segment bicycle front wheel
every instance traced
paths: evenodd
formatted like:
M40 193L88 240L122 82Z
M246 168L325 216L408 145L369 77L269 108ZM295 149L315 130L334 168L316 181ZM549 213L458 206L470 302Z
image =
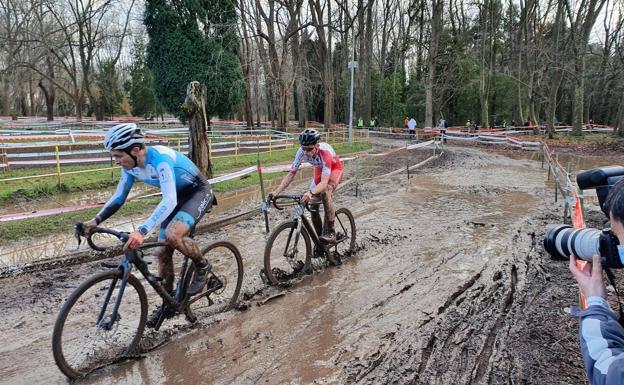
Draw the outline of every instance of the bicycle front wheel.
M310 237L305 227L301 226L301 232L298 238L296 236L296 228L297 226L295 221L286 221L277 226L270 236L265 247L264 262L264 272L270 283L274 285L289 280L301 272L305 272L310 270L311 262L311 244Z
M145 326L148 307L147 298L144 288L136 277L129 275L123 294L120 300L120 289L122 282L122 272L118 270L96 274L80 285L69 297L61 309L55 324L52 337L53 356L58 367L68 378L75 379L84 376L93 370L135 353ZM121 301L115 318L111 316L116 301Z

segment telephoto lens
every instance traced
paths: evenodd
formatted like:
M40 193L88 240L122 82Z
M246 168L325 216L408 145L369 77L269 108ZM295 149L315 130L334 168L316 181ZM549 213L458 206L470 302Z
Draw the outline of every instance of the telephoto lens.
M591 228L577 229L568 225L561 224L557 225L548 225L546 235L544 239L544 249L555 259L564 260L568 260L571 254L580 259L591 262L594 255L600 255L603 266L609 268L620 268L624 267L624 263L620 260L617 250L618 240L609 228L601 230Z

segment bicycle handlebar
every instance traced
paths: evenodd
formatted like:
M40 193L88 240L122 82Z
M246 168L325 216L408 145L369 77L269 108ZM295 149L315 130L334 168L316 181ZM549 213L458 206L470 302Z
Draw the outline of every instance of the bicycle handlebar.
M101 251L106 251L106 248L98 246L92 239L93 235L98 233L109 234L114 236L120 240L120 242L125 244L129 238L129 233L101 227L96 227L92 230L90 234L86 235L84 228L83 223L76 223L75 228L75 234L79 244L80 244L80 236L85 237L88 244L93 250L103 252ZM155 242L153 243L145 243L140 247L141 249L159 246L163 244L162 242Z
M304 195L276 195L278 196L274 196L272 202L275 208L279 210L283 210L284 209L282 205L278 205L277 201L280 199L289 200L295 203L296 204L302 204L301 200L303 196ZM307 207L307 203L306 201L306 205Z

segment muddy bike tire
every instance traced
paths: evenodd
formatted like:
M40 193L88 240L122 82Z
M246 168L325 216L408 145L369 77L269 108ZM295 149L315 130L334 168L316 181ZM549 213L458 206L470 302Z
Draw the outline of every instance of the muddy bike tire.
M351 255L355 252L356 246L356 227L354 218L351 212L346 208L339 208L336 212L335 229L337 237L341 237L341 233L349 238L349 240L337 243L335 247L336 252L342 257Z
M202 255L212 264L212 272L224 283L225 287L210 295L214 307L210 313L214 314L227 311L236 305L243 281L244 273L242 257L237 247L232 243L225 241L220 241L210 244L202 249ZM200 293L190 299L190 302L184 312L189 321L194 322L196 319L193 309L193 304L205 296ZM184 287L187 288L191 281L195 270L194 264L190 263L186 271L184 278Z
M278 225L271 234L265 247L264 260L264 272L270 284L275 285L289 280L300 271L285 271L280 267L285 267L290 265L292 261L288 261L288 258L282 254L282 256L277 248L282 246L276 243L279 237L281 242L280 236L288 238L289 234L292 235L290 243L293 245L287 244L290 247L294 246L294 234L296 227L296 221L285 221ZM305 251L304 260L296 259L303 263L302 269L304 272L310 269L311 265L311 261L312 249L310 237L305 227L302 226L301 231L300 238L298 243L301 244L301 238L303 238L305 246ZM273 269L281 269L286 274L276 274L277 271Z
M128 342L117 348L104 345L100 350L92 355L81 353L88 362L78 363L68 362L68 342L64 344L63 335L72 334L79 330L79 334L88 343L96 344L92 337L84 337L90 331L99 333L103 330L96 327L95 322L107 289L112 282L120 283L122 278L122 271L118 270L99 273L89 278L74 290L62 307L55 323L52 338L52 347L54 360L61 371L70 379L76 379L84 376L93 370L135 353L143 333L147 319L148 303L147 296L143 286L135 276L129 274L120 308L118 321L114 333L119 330L119 326L124 316L129 315L137 321L135 326L130 326ZM82 322L82 328L78 325L73 325L75 313L77 319L84 318L81 314L86 311L94 311L95 318ZM86 293L100 283L108 284L102 289L94 289L92 293ZM131 299L127 299L134 294L138 295L134 300L134 306L130 306ZM107 310L111 309L114 303L115 298L111 298ZM80 299L88 301L84 304L76 305ZM100 353L106 357L91 358ZM113 292L116 298L117 288ZM66 323L70 317L70 324ZM92 295L93 299L89 300Z

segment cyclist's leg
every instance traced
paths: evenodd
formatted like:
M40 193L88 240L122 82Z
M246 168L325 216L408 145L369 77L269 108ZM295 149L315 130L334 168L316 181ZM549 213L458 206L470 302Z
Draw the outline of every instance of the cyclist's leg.
M196 272L190 287L189 292L196 292L202 289L206 275L211 268L209 263L203 256L198 244L189 235L195 225L211 207L214 199L211 188L208 185L203 188L197 190L181 205L180 209L174 216L171 221L167 226L165 230L166 243L171 247L178 250L192 260L196 268Z
M337 188L342 178L342 169L334 169L331 173L326 192L323 196L323 202L325 210L325 217L326 221L334 223L333 222L335 219L335 213L336 211L333 199L333 193Z
M172 257L174 250L171 246L162 246L157 248L156 247L154 254L157 260L157 268L159 277L163 278L163 286L170 294L173 290L173 286L175 275L173 261Z
M311 199L309 203L309 207L311 214L311 219L315 230L318 236L320 236L322 232L322 228L323 224L320 214L320 205L322 201L321 194L313 194ZM310 183L310 191L313 191L316 186L316 179Z

